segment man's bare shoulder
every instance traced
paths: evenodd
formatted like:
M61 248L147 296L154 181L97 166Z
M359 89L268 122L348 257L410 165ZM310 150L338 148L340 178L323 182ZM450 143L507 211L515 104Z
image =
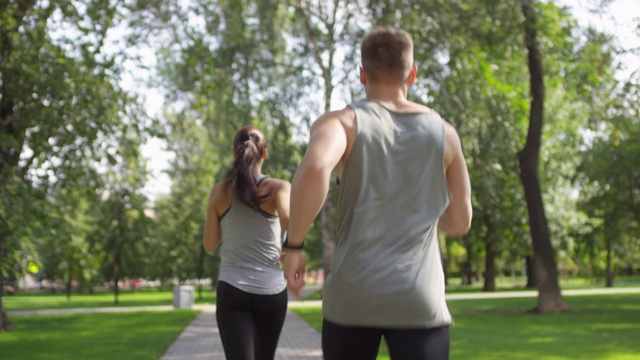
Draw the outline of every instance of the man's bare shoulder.
M354 123L355 115L354 110L348 106L342 109L328 112L319 117L312 125L312 131L316 128L327 123L335 122L339 122L348 127L352 126L353 121Z
M450 165L454 158L461 154L461 145L459 136L454 126L446 121L444 121L445 133L445 167L448 167Z

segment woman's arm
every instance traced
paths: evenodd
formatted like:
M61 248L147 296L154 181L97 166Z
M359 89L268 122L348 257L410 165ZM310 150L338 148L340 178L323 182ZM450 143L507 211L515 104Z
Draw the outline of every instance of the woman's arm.
M205 250L209 253L213 253L219 245L221 241L220 220L215 205L221 194L222 189L221 184L217 184L212 187L209 198L205 223L203 243Z
M276 193L275 200L276 209L280 222L282 233L288 230L289 222L290 196L291 188L291 184L288 182L283 180L279 181L278 188Z

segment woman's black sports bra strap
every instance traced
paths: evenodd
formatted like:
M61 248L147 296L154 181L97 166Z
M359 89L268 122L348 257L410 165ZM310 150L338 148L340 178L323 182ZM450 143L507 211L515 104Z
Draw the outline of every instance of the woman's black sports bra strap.
M259 185L263 180L267 178L267 176L262 174L260 174L256 176L255 177L256 186L260 186Z

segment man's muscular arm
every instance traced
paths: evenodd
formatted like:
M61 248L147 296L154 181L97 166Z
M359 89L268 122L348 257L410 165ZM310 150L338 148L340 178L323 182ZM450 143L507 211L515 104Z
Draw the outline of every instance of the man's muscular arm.
M471 191L470 181L466 163L462 150L459 137L456 131L450 124L445 123L445 171L447 183L452 196L451 202L439 220L438 229L448 236L461 236L467 233L470 227L472 218Z
M352 112L351 108L329 113L319 118L313 125L307 150L294 176L292 183L288 243L292 248L302 244L310 227L323 205L329 190L331 173L343 156L347 147L347 136L340 118L348 111ZM301 251L284 249L288 252L285 257L284 266L285 277L288 283L289 288L295 295L304 284L303 278L304 270L304 256Z

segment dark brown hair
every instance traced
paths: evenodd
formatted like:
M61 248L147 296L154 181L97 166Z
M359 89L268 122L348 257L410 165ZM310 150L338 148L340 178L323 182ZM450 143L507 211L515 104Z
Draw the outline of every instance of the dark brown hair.
M361 60L363 68L366 70L367 80L373 82L387 81L396 82L402 82L406 80L414 63L413 58L413 42L410 35L406 31L388 26L375 28L366 35L361 44Z
M260 161L267 147L267 142L263 133L254 126L244 126L235 135L233 144L236 156L233 166L227 174L226 181L233 184L234 194L235 198L253 208L258 208L260 200L257 194L257 186L252 172L254 168Z

